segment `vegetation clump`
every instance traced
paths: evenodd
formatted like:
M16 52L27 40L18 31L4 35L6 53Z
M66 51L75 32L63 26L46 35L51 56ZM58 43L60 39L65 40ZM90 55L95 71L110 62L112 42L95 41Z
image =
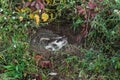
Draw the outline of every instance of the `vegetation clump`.
M119 0L62 0L0 0L0 80L26 80L30 79L47 80L51 80L55 79L57 80L61 79L66 80L118 80L120 79L120 41L120 4ZM69 47L67 46L65 50L61 50L57 52L46 52L42 54L37 53L33 51L30 51L29 38L32 34L36 33L40 28L45 28L65 36L68 37L68 41L74 41ZM80 44L77 46L73 44ZM48 25L52 25L52 29L50 26Z

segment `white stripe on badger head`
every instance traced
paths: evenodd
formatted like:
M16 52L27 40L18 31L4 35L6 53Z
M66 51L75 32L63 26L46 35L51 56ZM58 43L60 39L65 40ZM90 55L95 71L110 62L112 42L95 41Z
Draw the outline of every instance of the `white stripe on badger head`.
M47 40L51 40L48 38L41 38L40 41Z

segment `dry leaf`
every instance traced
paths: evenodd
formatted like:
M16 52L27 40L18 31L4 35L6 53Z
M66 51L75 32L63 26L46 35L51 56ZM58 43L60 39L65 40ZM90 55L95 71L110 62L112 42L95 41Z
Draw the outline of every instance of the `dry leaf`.
M40 61L39 64L42 68L50 68L51 66L51 62L49 61Z
M40 54L36 54L34 57L36 63L38 66L38 62L44 57Z

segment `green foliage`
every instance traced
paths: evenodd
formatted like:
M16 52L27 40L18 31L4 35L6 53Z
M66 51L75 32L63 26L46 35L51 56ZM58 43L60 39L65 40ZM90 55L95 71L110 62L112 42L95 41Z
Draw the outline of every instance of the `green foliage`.
M100 13L96 15L93 21L91 21L91 29L88 35L88 38L87 38L90 43L91 41L90 46L96 46L97 43L97 47L102 51L106 50L105 51L109 49L109 51L114 51L112 52L117 51L118 51L118 48L120 47L116 47L114 46L118 44L116 42L120 40L119 36L120 38L120 36L118 32L120 23L119 24L120 18L119 19L120 15L116 15L114 11L116 9L115 7L116 5L114 4L112 4L109 6L104 7ZM110 14L107 13L105 13L108 11L108 9ZM117 50L114 49L117 48ZM111 10L109 10L110 9L111 7ZM109 53L108 51L107 53ZM107 16L108 15L110 16Z
M84 43L83 42L83 46L80 47L80 51L85 54L84 55L81 59L81 57L66 55L68 56L63 60L64 64L58 64L58 71L60 71L67 74L68 78L69 77L75 78L76 74L72 73L71 69L72 69L78 73L79 77L80 78L85 80L89 79L93 80L94 79L99 79L107 80L105 79L115 80L119 79L120 71L120 41L120 7L119 9L120 4L119 0L112 1L108 0L105 0L99 4L96 2L99 7L100 5L100 7L92 9L93 10L100 10L92 17L88 16L88 14L78 14L76 7L77 6L81 6L81 4L83 8L86 12L90 12L92 10L84 6L88 6L88 1L85 2L85 3L80 0L59 0L61 1L55 0L46 0L47 4L45 6L44 12L49 14L49 18L47 22L56 21L60 21L65 20L64 21L68 20L68 21L72 22L73 28L75 30L77 30L83 24L87 25L88 29L88 33ZM0 0L0 73L0 79L7 80L12 80L21 79L26 76L23 75L25 74L30 73L35 73L37 72L37 68L34 61L30 54L31 54L28 49L29 48L28 33L29 28L37 27L39 25L36 25L34 21L30 19L29 14L29 13L34 14L39 14L35 11L31 11L30 9L21 7L24 4L20 4L20 11L16 11L14 7L18 8L17 3L22 3L21 1L5 0ZM44 74L44 70L42 73L43 78L45 79L48 77ZM44 22L39 22L40 26L44 24ZM87 18L84 17L87 16ZM40 15L42 14L41 12Z
M25 65L24 67L24 63L16 65L10 64L8 66L4 66L5 69L7 70L6 73L8 75L11 77L14 77L15 79L18 78L22 78L22 76L24 69Z
M0 65L1 63L0 68L1 68L0 71L6 72L2 74L0 72L1 76L0 76L1 78L4 74L3 80L15 80L19 78L22 78L24 73L30 70L29 69L28 67L32 60L30 61L31 58L29 56L28 47L29 47L27 39L28 37L28 25L30 25L29 23L25 21L26 22L22 22L19 20L19 16L23 16L24 18L28 16L26 14L22 14L17 12L14 11L16 10L12 10L12 7L10 7L11 2L8 0L1 1L3 0L0 1L1 6L0 19L0 25L1 23L0 28ZM9 79L6 79L7 78Z

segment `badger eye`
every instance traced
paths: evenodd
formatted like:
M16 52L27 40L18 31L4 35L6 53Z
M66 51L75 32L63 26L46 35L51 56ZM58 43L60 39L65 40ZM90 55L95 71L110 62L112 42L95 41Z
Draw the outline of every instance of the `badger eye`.
M56 44L52 44L53 48L54 47L58 46Z
M56 44L52 44L52 48L53 46L56 50L58 47Z

